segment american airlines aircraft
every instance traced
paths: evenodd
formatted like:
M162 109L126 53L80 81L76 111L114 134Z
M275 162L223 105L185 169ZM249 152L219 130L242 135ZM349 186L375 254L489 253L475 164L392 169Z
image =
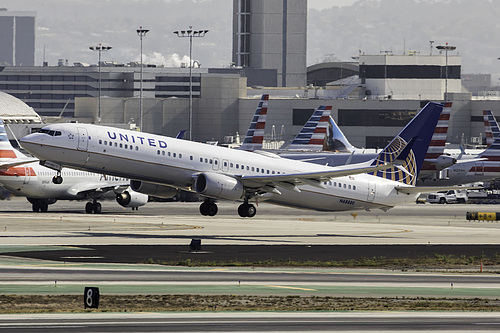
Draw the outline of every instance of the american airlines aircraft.
M436 189L421 189L414 186L442 108L442 104L428 103L372 162L332 167L281 158L273 153L259 153L231 149L157 135L88 124L53 124L45 126L40 133L33 133L21 139L22 146L43 161L49 160L60 165L132 179L131 188L144 194L154 190L158 192L171 192L180 188L197 193L206 198L200 207L201 214L212 216L218 212L216 201L221 199L244 202L238 207L238 214L242 217L253 217L257 210L250 200L265 200L274 204L325 211L338 211L379 208L385 211L397 205L414 201L419 193Z
M29 158L12 147L8 139L3 122L0 119L0 185L15 195L25 196L32 205L33 212L47 212L49 204L53 204L58 200L80 200L89 199L93 201L86 203L85 209L87 213L100 213L102 206L97 200L110 193L114 195L120 205L134 209L146 204L148 200L148 195L131 191L127 179L107 176L100 174L66 168L62 169L59 175L52 169L39 165L38 159ZM64 184L60 183L64 177Z

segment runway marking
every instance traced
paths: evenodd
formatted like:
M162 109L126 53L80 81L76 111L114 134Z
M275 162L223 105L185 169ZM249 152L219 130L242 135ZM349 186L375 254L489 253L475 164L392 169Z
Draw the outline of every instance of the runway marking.
M266 287L276 288L289 289L299 290L310 291L317 291L316 289L304 288L296 287L284 286L270 285L266 285Z

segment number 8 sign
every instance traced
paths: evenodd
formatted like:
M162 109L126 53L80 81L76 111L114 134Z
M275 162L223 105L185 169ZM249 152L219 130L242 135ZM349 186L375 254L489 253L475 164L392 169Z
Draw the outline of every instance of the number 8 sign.
M84 308L98 308L99 304L99 288L95 287L85 287L84 292Z

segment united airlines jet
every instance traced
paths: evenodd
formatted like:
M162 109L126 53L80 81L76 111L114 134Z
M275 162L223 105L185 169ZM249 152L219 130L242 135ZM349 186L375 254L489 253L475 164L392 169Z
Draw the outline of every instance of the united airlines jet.
M217 212L216 200L244 201L238 208L238 214L242 217L253 217L257 210L250 200L265 200L274 204L325 211L340 211L378 208L385 211L394 206L414 201L421 190L414 186L433 133L443 107L440 103L428 103L374 160L363 163L332 167L281 158L272 153L237 150L162 136L90 124L52 124L44 127L42 133L33 133L21 139L22 146L43 161L47 161L84 170L130 178L132 190L148 194L153 191L159 194L163 192L170 193L179 189L195 192L206 198L200 207L200 214L214 216ZM55 132L61 135L50 135Z
M49 204L53 204L58 200L80 200L89 199L85 206L86 213L100 213L102 206L98 200L111 193L120 205L134 209L144 205L148 202L148 195L131 191L128 179L107 176L95 173L67 168L60 170L59 174L55 171L38 163L38 159L30 158L13 148L8 139L4 124L0 119L0 185L12 193L19 196L25 196L32 205L33 212L47 212ZM65 181L61 184L63 176Z

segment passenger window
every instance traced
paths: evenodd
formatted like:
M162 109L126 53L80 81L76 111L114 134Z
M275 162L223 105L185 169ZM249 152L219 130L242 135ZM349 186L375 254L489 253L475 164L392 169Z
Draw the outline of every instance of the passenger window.
M180 158L182 158L182 154L180 152L179 157Z
M191 154L190 158L191 162L193 160L193 156Z
M160 155L160 150L157 150L157 154Z
M126 143L124 146L125 149L128 149L128 145Z
M139 149L139 147L137 146L135 146L135 150L138 151Z
M356 190L356 186L354 184L353 186L353 190Z
M165 151L162 151L162 155L164 156L165 155Z
M173 157L175 158L176 157L176 153L173 153Z
M99 144L102 144L102 140L100 138L99 140Z
M200 157L200 162L203 162L203 158Z
M121 149L123 147L122 143L120 143L119 146Z
M113 144L110 140L109 145L110 146L114 145Z
M116 148L118 146L116 142L115 141L114 145Z
M348 189L351 189L351 185L348 185Z

